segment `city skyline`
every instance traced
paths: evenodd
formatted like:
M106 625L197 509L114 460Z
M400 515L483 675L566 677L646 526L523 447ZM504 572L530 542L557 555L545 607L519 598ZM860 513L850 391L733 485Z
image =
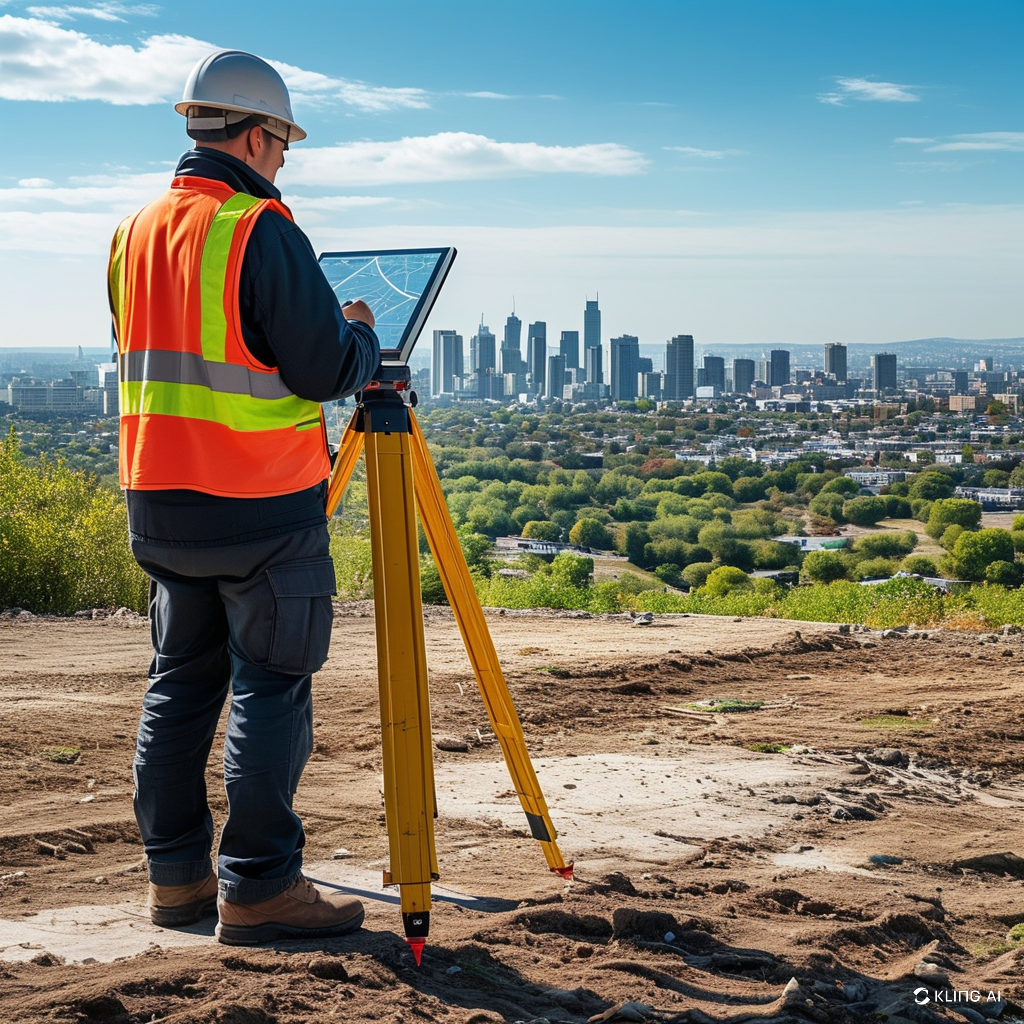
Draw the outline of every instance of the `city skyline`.
M278 183L317 251L454 243L461 253L428 329L456 321L459 309L504 309L509 293L528 296L552 328L576 327L577 295L601 293L604 337L672 338L681 327L718 346L757 336L765 345L860 340L881 346L903 337L1016 337L1024 332L1017 293L1024 266L1023 130L1019 121L1021 6L994 2L825 5L803 0L779 8L746 0L636 4L626 19L612 3L519 4L515 17L454 0L443 16L410 0L394 0L385 23L373 7L306 5L287 17L255 0L241 22L230 8L196 4L36 6L28 0L5 0L0 17L0 106L10 140L0 167L0 342L20 345L101 344L110 329L102 273L115 223L162 191L187 140L172 106L194 61L216 47L243 47L278 62L310 139L291 148ZM680 39L686 39L686 75L679 73ZM498 51L511 59L459 60ZM375 40L376 45L339 45L339 39Z

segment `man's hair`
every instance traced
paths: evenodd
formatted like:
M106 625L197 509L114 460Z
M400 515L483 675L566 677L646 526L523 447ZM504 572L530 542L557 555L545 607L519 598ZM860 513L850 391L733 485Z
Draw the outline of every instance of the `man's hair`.
M196 142L222 142L236 138L253 127L262 126L262 119L254 115L211 107L195 106L189 108L187 135ZM193 122L209 122L211 127L193 127Z

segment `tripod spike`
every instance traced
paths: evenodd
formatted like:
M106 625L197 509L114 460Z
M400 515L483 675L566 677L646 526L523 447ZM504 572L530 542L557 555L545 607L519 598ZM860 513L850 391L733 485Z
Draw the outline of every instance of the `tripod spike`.
M421 966L421 960L423 951L425 944L425 939L421 938L406 938L406 941L412 951L417 968Z

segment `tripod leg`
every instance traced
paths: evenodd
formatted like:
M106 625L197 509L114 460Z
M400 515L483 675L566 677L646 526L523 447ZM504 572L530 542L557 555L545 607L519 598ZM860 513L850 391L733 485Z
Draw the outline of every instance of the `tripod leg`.
M401 908L407 938L418 961L429 926L431 879L438 877L433 830L434 786L429 703L421 598L410 435L398 429L390 432L366 432L365 441L368 500L371 532L383 757L385 809L390 849L390 871L385 873L385 883L400 886Z
M363 448L363 433L354 429L360 412L356 410L351 418L342 437L329 483L326 508L326 515L329 520L337 509Z
M491 723L502 749L509 772L529 824L532 836L540 842L550 870L571 879L572 865L566 865L556 842L556 835L543 794L528 754L521 725L510 696L479 600L445 502L438 477L421 430L410 410L410 418L416 499L421 519L443 583L464 640Z

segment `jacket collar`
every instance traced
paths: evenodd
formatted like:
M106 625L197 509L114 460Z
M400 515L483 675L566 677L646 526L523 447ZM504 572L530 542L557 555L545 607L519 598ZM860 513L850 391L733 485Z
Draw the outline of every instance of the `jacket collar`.
M198 147L183 154L177 165L175 176L194 176L223 182L233 190L262 199L281 200L281 192L270 182L242 161L218 150Z

